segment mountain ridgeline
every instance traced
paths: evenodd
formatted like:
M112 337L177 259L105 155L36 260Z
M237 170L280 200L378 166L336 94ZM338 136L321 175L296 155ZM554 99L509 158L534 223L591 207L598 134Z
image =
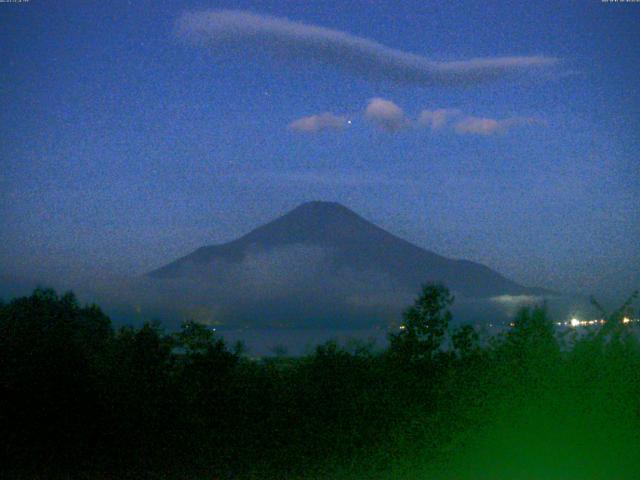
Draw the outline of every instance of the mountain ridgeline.
M148 278L177 285L187 282L193 285L209 285L212 298L219 298L218 306L238 295L233 317L249 320L257 318L286 321L289 325L308 320L316 322L331 318L344 326L345 322L397 318L400 311L425 282L439 282L447 285L460 301L482 302L503 295L540 295L546 293L543 289L528 288L510 280L484 265L466 260L450 259L419 247L390 233L366 220L351 210L337 203L316 201L303 204L281 217L252 231L238 239L225 244L202 247L183 257L147 274Z

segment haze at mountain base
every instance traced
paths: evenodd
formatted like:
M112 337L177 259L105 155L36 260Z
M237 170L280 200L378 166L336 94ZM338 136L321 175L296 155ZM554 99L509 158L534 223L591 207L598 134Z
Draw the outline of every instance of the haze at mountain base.
M152 288L167 289L178 303L187 296L211 323L291 327L314 326L354 327L391 322L398 319L403 308L409 304L423 283L439 282L448 286L457 298L455 307L468 318L485 313L495 315L504 310L501 304L490 299L501 296L541 298L552 293L543 289L523 287L483 265L471 261L450 259L416 246L378 227L338 203L317 201L303 204L281 217L229 243L203 247L146 275L145 281Z

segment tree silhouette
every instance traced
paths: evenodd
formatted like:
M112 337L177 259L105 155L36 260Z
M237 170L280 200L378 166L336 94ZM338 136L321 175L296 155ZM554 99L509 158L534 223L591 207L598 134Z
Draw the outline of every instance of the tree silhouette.
M605 470L612 478L635 479L640 468L639 448L640 345L632 322L620 323L620 314L631 314L631 299L615 312L616 322L601 335L583 335L560 349L551 320L544 307L521 309L507 333L481 344L473 326L465 325L451 332L451 344L445 343L453 298L442 285L424 285L416 301L403 313L403 329L391 335L388 350L375 350L371 344L327 342L303 357L250 358L231 348L206 325L186 321L178 332L166 333L155 323L113 329L110 320L96 305L81 306L73 294L58 295L52 290L36 289L31 296L14 299L0 309L0 478L287 478L440 478L437 468L443 467L447 478L475 479L483 468L494 478L513 478L520 471L571 471L578 478L595 478ZM566 465L558 450L584 451L593 460Z
M433 354L439 349L445 336L450 321L452 317L449 307L453 302L454 298L446 287L440 284L426 284L412 306L403 312L403 321L400 332L389 335L391 353L392 352L410 361L418 361L432 358Z
M451 338L453 349L460 358L466 358L479 350L479 336L478 334L472 325L463 325L454 331Z

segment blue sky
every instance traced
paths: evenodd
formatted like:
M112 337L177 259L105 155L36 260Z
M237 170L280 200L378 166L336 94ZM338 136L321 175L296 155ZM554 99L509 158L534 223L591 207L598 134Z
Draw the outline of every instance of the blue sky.
M230 240L310 199L339 201L375 223L419 245L445 255L480 261L521 283L586 293L626 293L640 284L640 84L637 73L640 62L640 4L606 4L599 1L483 2L161 2L31 2L0 5L1 102L0 187L0 269L9 276L58 275L81 271L140 274L201 246ZM194 30L179 35L175 26L186 13L227 9L239 10L338 31L434 62L458 62L476 58L533 57L556 61L483 82L472 76L462 85L447 78L434 83L397 81L389 67L349 69L351 50L326 51L304 43L306 36L269 34L256 40L235 33L223 42L213 41L222 28L205 22L206 41L194 41ZM317 132L295 130L291 122L326 112L333 114L334 126ZM423 110L458 109L440 129L418 120ZM385 100L380 109L366 110L374 98ZM399 127L381 129L381 118ZM402 116L388 117L390 105Z

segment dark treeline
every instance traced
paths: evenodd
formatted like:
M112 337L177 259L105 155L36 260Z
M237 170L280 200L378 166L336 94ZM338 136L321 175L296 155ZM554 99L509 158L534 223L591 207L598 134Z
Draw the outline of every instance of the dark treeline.
M178 333L165 333L155 324L114 329L109 318L96 306L81 306L71 292L60 296L51 290L37 289L32 295L0 305L0 475L4 478L203 478L302 478L567 479L640 479L640 345L630 325L622 324L623 315L632 315L630 302L609 316L605 326L581 334L556 332L544 308L522 309L514 320L514 326L500 336L482 339L471 326L450 329L452 298L444 287L428 284L404 315L403 329L389 337L389 347L382 351L357 341L344 348L331 342L318 346L311 355L293 358L282 355L259 359L248 358L239 347L230 348L203 325L186 322Z

